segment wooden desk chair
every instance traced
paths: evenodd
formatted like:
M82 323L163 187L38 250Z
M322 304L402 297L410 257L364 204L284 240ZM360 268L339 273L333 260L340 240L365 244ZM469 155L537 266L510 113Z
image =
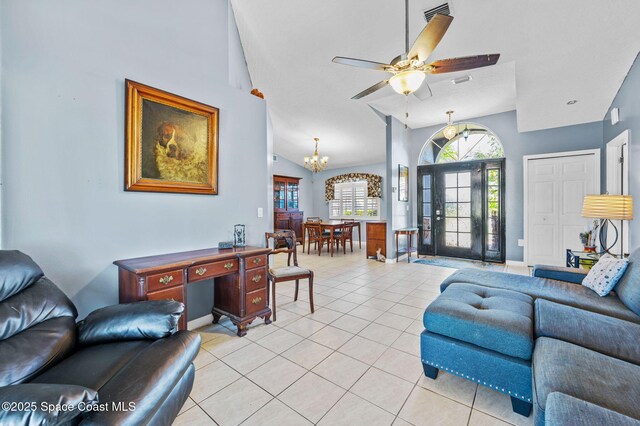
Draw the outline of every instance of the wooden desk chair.
M340 234L337 237L337 245L342 244L343 249L343 253L346 254L346 242L349 241L350 247L351 252L353 252L353 239L352 237L355 224L354 222L349 222L345 221Z
M314 313L313 292L313 271L298 266L297 258L296 239L294 232L289 230L270 233L265 233L266 247L269 248L269 241L273 240L275 245L282 240L286 241L287 247L277 248L272 250L268 255L273 255L281 253L288 253L287 267L269 268L267 276L271 286L271 307L273 315L273 321L276 322L276 285L278 282L291 281L295 281L295 288L294 301L297 301L299 288L299 280L304 279L309 279L309 301L312 314ZM293 266L291 266L291 258L293 258Z
M312 243L315 243L315 246L318 251L318 255L320 255L325 242L327 242L327 250L329 253L330 238L330 234L322 232L322 227L320 223L307 223L305 226L307 230L308 234L307 245L307 253L310 254L310 247Z

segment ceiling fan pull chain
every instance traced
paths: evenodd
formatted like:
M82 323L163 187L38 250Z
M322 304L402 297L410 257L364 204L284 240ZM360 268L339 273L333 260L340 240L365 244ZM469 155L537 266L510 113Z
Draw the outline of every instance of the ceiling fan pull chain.
M409 94L405 95L405 119L404 126L406 130L408 127L408 119L409 115L408 108L408 95Z

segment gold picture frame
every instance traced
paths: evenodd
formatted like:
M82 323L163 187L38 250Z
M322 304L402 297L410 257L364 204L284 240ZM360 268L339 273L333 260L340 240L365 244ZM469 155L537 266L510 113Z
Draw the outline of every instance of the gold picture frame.
M125 177L125 191L134 191L182 193L218 195L218 154L219 112L218 108L211 106L126 79L125 83L126 93Z

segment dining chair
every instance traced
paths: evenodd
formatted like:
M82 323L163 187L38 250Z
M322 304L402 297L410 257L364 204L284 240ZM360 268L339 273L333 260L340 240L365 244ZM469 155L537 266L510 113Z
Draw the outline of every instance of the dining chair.
M362 248L361 240L361 236L360 223L354 219L343 219L342 221L345 223L353 223L354 225L354 229L352 229L352 239L353 237L353 232L356 227L358 231L359 247Z
M307 223L306 228L308 233L307 246L307 253L310 254L310 248L312 243L315 243L316 248L318 251L318 255L320 255L325 242L327 242L327 250L329 251L330 238L328 234L324 234L322 230L322 225L319 223Z
M297 250L295 232L289 230L270 233L265 233L266 247L269 248L269 241L273 240L275 247L281 241L286 241L286 247L272 249L268 256L284 253L288 253L287 267L270 268L267 275L271 288L271 306L274 323L276 320L276 285L278 282L295 281L295 286L294 301L297 301L299 289L299 280L304 279L308 279L309 285L309 300L311 313L314 313L313 290L313 271L305 268L299 267L297 259ZM291 264L291 259L293 259L293 267Z
M345 221L342 227L342 231L339 236L335 237L339 247L340 243L343 248L343 253L346 254L346 242L349 241L350 247L351 252L353 252L353 239L352 237L355 224L352 222Z

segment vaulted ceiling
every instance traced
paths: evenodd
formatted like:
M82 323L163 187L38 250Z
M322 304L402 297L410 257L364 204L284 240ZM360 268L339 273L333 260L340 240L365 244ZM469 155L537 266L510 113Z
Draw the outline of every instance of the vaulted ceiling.
M640 0L550 0L528 1L498 0L450 0L449 4L454 21L430 60L479 54L501 53L497 66L458 73L426 76L434 96L422 101L410 95L408 126L415 128L444 123L446 110L455 110L454 120L462 120L517 109L518 130L522 132L602 120L640 48ZM330 168L381 162L385 157L385 123L372 108L403 121L406 107L405 99L388 88L355 102L351 96L387 77L386 73L337 65L330 60L337 55L387 62L404 51L404 0L231 0L253 84L265 94L274 128L274 152L297 163L313 150L313 137L320 137L319 154L330 156ZM410 40L414 40L426 24L422 12L445 2L441 0L410 0ZM451 79L471 74L472 81L457 85L451 84ZM579 101L572 106L566 103L574 99Z

